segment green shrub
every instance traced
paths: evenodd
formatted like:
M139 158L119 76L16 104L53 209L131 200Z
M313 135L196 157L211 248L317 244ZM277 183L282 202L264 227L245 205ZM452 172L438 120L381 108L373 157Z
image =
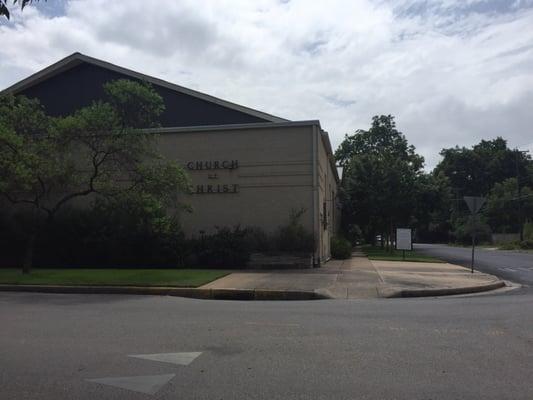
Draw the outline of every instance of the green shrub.
M304 210L291 212L288 224L269 234L257 227L217 227L214 233L194 238L186 238L180 227L176 217L167 214L166 210L151 202L128 199L112 202L96 202L92 207L84 209L65 209L38 237L35 249L34 267L116 267L168 268L186 266L225 268L237 268L246 266L253 252L276 253L280 252L311 253L314 249L314 235L307 231L299 220ZM28 214L10 216L0 213L0 266L13 267L21 265L27 239L27 232L23 227L28 224Z
M527 240L533 240L533 222L527 222L524 224L523 231L524 239Z
M273 244L277 250L284 252L297 252L310 253L314 251L315 247L314 234L307 231L301 222L301 217L307 211L303 208L299 210L291 210L288 224L279 228L275 234L273 240Z
M507 243L501 244L499 247L500 250L529 250L533 249L533 240L527 239L526 240Z
M232 228L224 227L217 227L215 233L190 240L191 248L186 264L193 265L226 268L236 268L246 266L250 258L252 252L271 253L287 252L294 253L310 253L314 251L314 235L307 231L300 220L305 210L291 211L287 225L281 226L273 233L269 234L259 227L251 227L243 228L236 226Z
M258 227L247 227L245 234L245 239L248 249L253 252L262 252L266 253L276 251L276 247L275 240L272 235L267 234L264 230Z
M331 254L333 258L338 259L347 259L351 257L352 250L352 246L350 242L346 239L342 237L335 236L332 237L330 242L331 248Z
M521 241L519 245L521 249L528 250L532 250L533 248L533 239L528 239Z
M189 260L191 264L196 264L200 266L206 266L218 268L233 268L246 266L250 258L251 251L249 242L246 240L247 230L239 227L241 226L236 226L232 228L224 227L216 227L216 233L209 235L204 235L199 239L191 239L193 257Z
M474 231L475 226L476 239L476 243L490 243L492 239L490 226L486 223L483 217L479 216L476 218L475 225L474 223L474 219L470 216L463 219L459 219L455 222L456 227L453 233L454 238L456 242L464 244L469 244L472 240L472 234Z
M141 267L145 268L156 267L174 267L182 265L187 243L175 217L156 207L148 210L141 203L131 202L119 203L96 202L93 207L85 209L65 209L38 235L34 255L34 267ZM27 230L21 229L27 217L23 214L0 218L2 225L0 266L17 266L21 264L27 240Z
M518 242L511 242L507 243L499 244L498 249L503 250L515 250L520 248L520 246Z

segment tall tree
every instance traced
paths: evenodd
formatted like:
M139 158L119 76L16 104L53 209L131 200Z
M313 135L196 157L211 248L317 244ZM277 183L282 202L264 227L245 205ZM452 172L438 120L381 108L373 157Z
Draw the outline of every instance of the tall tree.
M187 190L188 182L184 170L176 163L164 159L156 150L156 136L137 129L156 125L158 117L164 109L163 99L149 85L136 83L126 80L117 80L104 86L109 101L94 103L69 116L57 118L48 117L37 100L10 96L0 98L0 195L14 206L23 207L33 216L23 266L24 272L28 272L32 264L34 245L38 236L53 220L56 215L67 205L85 203L96 198L114 200L133 196L142 200L148 205L156 203L172 208L178 208L178 193Z
M378 232L392 237L395 226L408 224L414 212L416 183L424 163L423 157L416 154L414 146L409 145L404 135L396 129L394 118L390 115L374 116L369 130L359 130L353 135L347 135L335 154L337 162L344 168L342 187L344 229L349 230L351 225L359 225L365 233L368 240L372 240Z
M496 197L504 198L503 192L510 196L511 191L509 179L514 179L514 196L517 200L513 204L514 210L508 210L512 215L516 214L520 222L513 218L514 223L502 224L501 218L496 218L495 213L488 221L490 226L493 230L508 229L512 226L522 234L522 228L527 216L522 207L522 190L526 187L533 187L533 161L530 155L525 152L509 148L505 139L499 137L492 140L484 140L470 148L458 147L443 149L440 154L444 157L434 170L434 174L442 174L449 180L454 200L450 204L450 223L455 231L461 231L460 225L464 223L468 211L462 200L463 196L492 196L492 209L495 211ZM498 186L497 194L491 192L497 184L501 184L506 181L505 188ZM508 201L504 203L510 205Z
M440 173L424 173L418 177L416 187L414 220L413 224L415 228L416 239L431 242L441 241L448 242L451 228L449 221L452 201L453 197L448 178Z
M344 140L336 151L335 156L338 164L343 167L349 163L356 156L366 154L371 154L379 156L387 155L391 157L407 163L412 169L418 171L423 167L424 161L423 156L416 154L414 145L409 145L404 135L396 129L396 124L393 116L389 115L373 116L370 130L365 130L359 129L352 135L346 135Z
M458 147L443 149L440 153L443 158L435 169L435 173L442 173L450 180L450 184L457 198L467 195L486 196L495 184L509 178L520 176L521 184L530 186L533 182L533 176L531 172L531 157L521 152L508 148L506 140L499 137L490 141L483 140L472 148Z
M509 178L500 183L496 183L492 189L488 197L485 209L485 214L493 231L501 233L514 233L519 232L524 222L522 217L525 215L533 219L533 188L527 186L522 188L519 195L517 188L517 178Z

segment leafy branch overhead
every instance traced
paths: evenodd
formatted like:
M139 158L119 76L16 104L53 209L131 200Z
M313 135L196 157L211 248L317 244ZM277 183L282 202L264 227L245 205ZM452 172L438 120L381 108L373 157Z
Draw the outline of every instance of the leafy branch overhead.
M0 0L0 16L5 16L9 21L11 15L8 6L8 0ZM40 0L13 0L13 4L14 6L18 4L20 4L21 10L23 10L28 4L32 4L33 2L37 2Z

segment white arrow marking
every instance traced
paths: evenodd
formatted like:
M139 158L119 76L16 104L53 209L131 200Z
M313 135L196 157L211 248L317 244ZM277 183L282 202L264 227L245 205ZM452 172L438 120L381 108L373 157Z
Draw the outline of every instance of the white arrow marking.
M129 377L114 377L90 379L86 379L86 381L103 384L146 394L153 395L156 393L176 375L174 374L165 374L163 375L133 376Z
M169 363L179 365L188 365L203 353L199 352L182 352L180 353L170 353L150 354L146 354L128 355L131 357L161 362Z

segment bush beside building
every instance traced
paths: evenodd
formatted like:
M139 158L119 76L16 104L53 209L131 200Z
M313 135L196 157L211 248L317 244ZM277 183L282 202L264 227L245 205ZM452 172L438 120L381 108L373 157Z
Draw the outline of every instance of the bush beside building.
M298 218L290 218L287 224L270 234L258 227L216 227L215 232L197 237L186 237L180 227L177 218L161 212L144 213L142 217L130 207L104 207L99 205L88 209L69 209L62 213L48 226L35 245L34 266L38 268L182 268L187 267L238 268L247 267L252 253L260 253L266 255L294 254L311 256L314 250L313 235L304 228ZM0 216L1 233L0 238L0 267L16 267L21 264L27 239L26 234L27 215L21 214L5 215Z

